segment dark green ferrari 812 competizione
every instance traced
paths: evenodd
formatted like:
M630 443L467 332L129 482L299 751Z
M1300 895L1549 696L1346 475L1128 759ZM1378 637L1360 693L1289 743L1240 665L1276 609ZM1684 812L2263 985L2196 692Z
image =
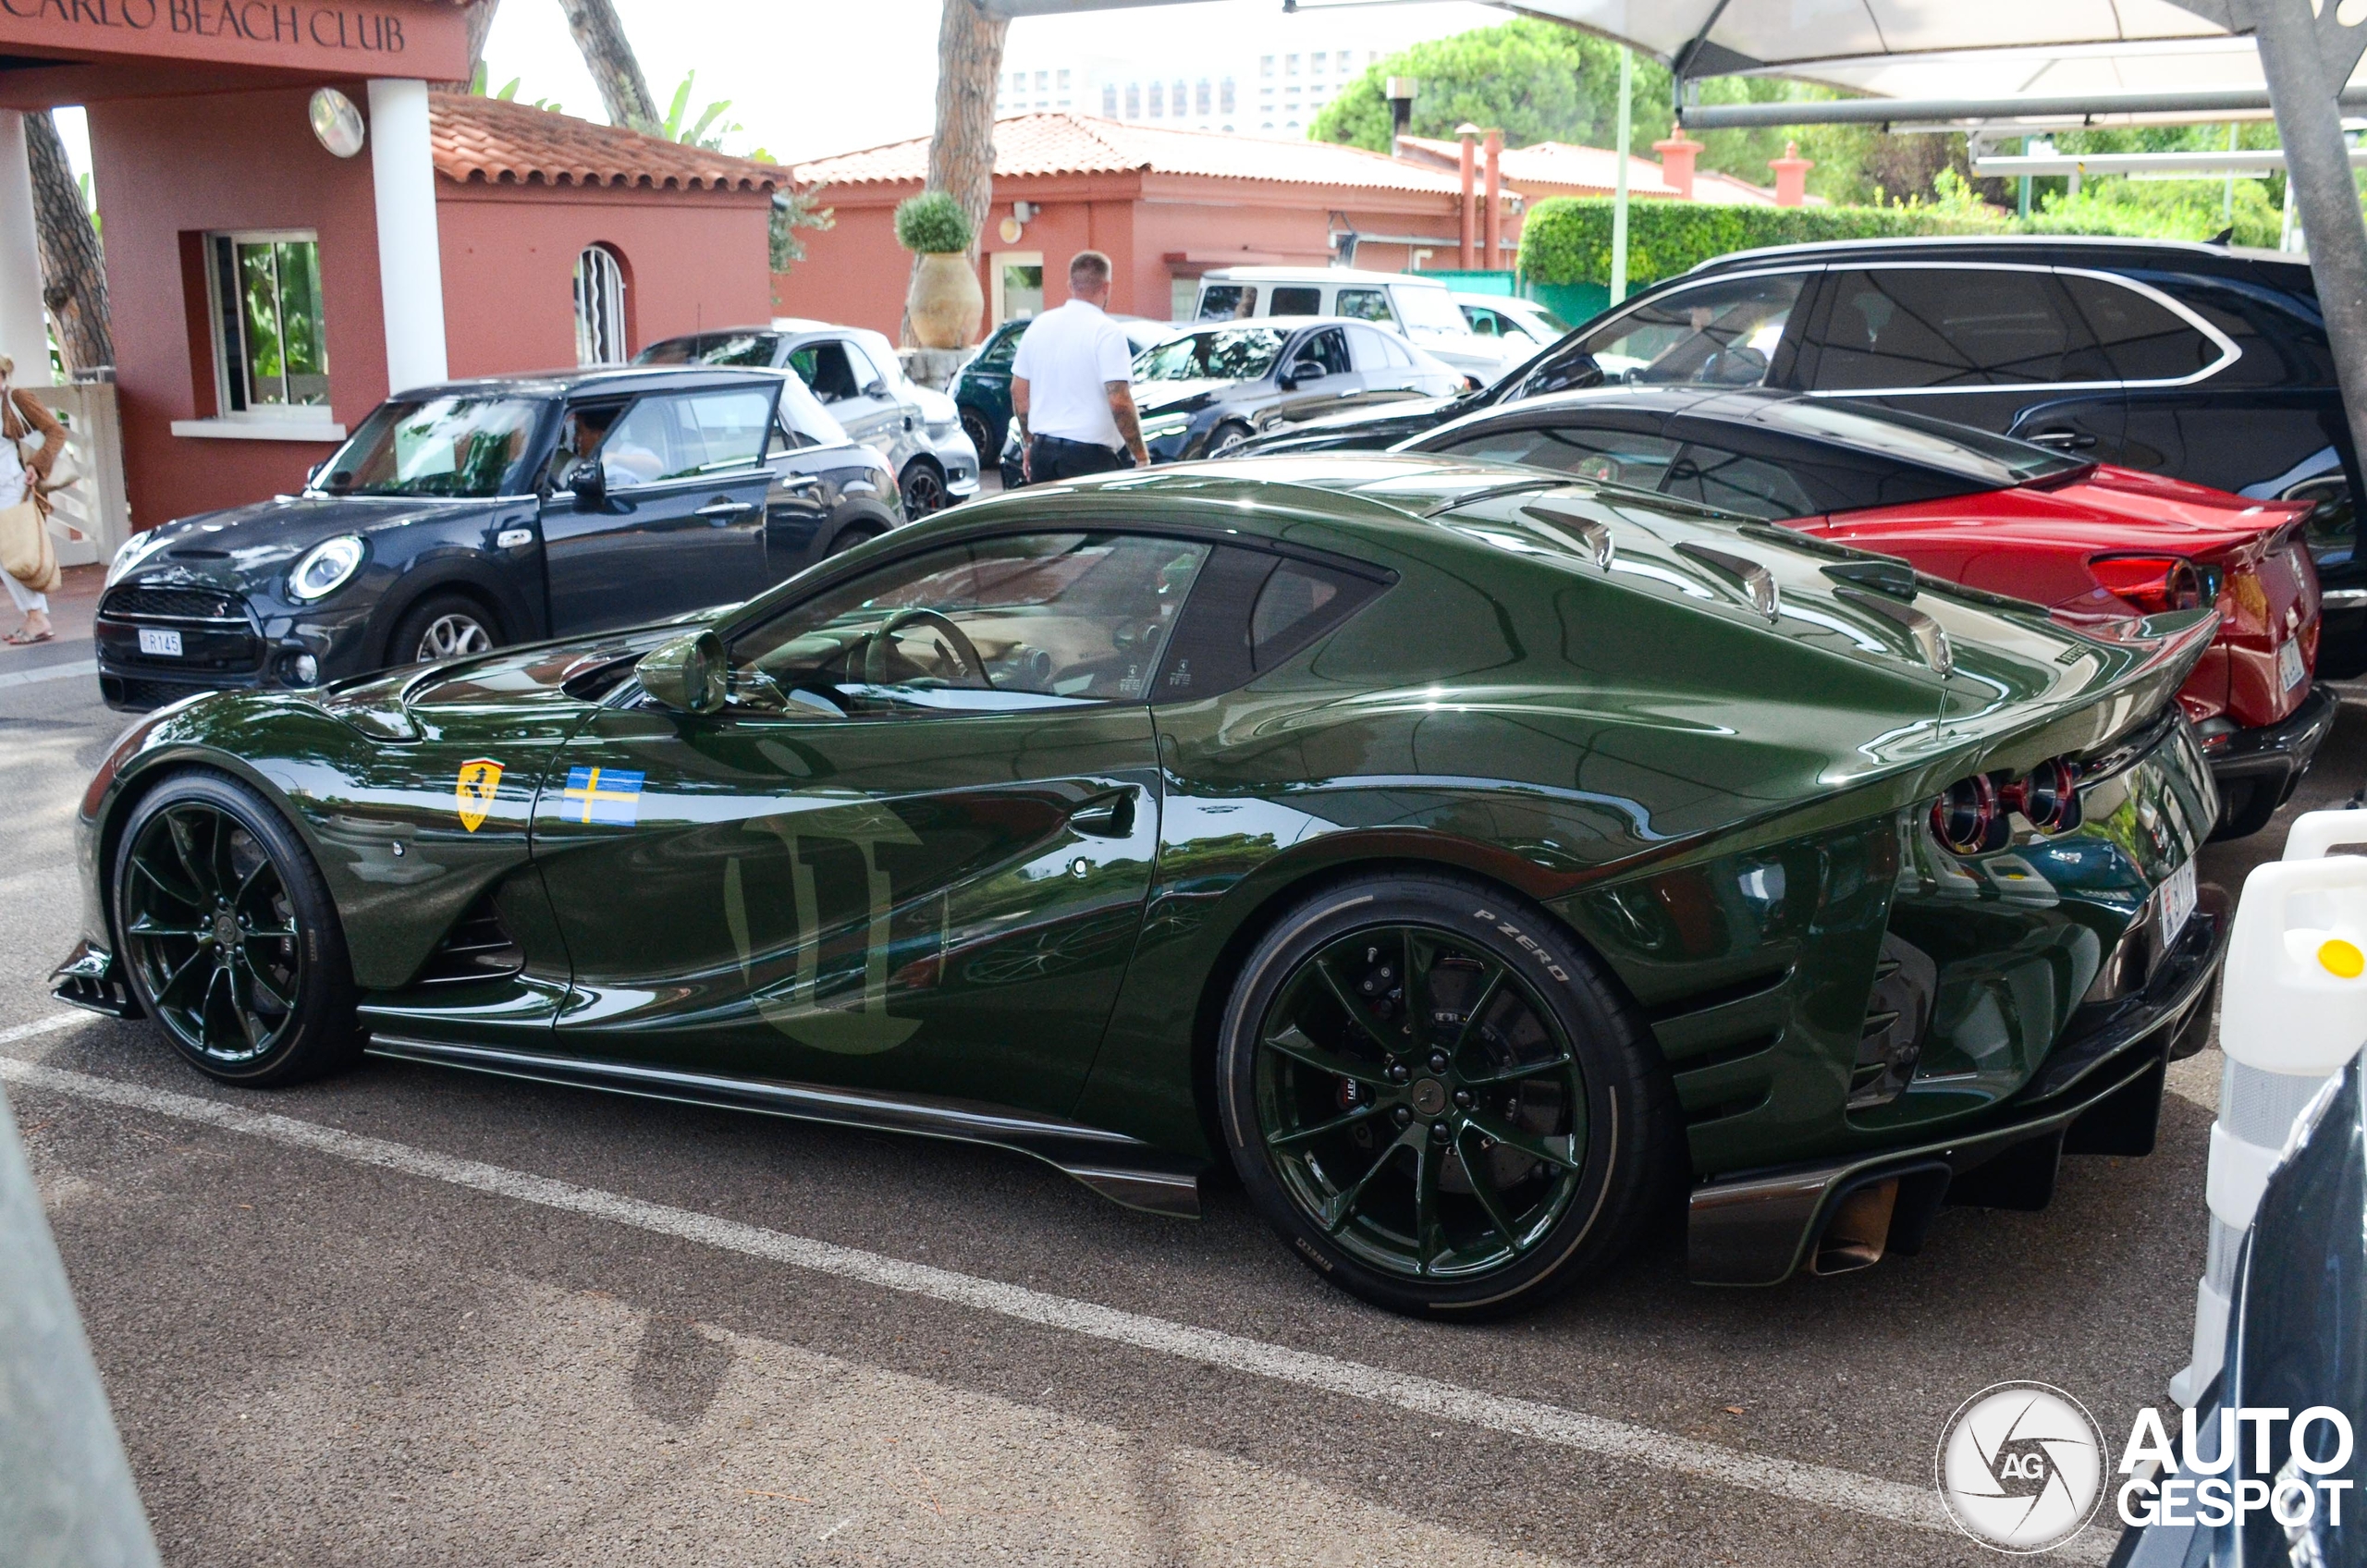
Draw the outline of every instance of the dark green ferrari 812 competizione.
M1345 1288L1399 1310L1470 1315L1525 1303L1612 1258L1687 1194L1694 1277L1733 1284L1857 1267L1918 1244L1943 1202L2037 1207L2064 1153L2150 1150L2167 1060L2206 1031L2227 905L2191 867L2217 810L2208 773L2171 697L2213 634L2207 611L2069 631L2031 606L1917 578L1902 565L1644 496L1489 463L1329 454L1163 470L1029 489L901 529L743 604L687 623L495 653L302 693L218 694L158 712L125 736L92 780L80 813L89 893L84 939L55 979L67 1000L145 1017L201 1072L259 1087L332 1069L358 1053L1007 1146L1047 1160L1124 1204L1188 1215L1210 1164L1229 1165L1293 1250Z

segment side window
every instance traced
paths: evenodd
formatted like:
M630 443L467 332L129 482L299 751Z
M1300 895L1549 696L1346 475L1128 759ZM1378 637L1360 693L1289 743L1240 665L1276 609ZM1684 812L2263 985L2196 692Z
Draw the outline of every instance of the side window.
M2053 276L2044 272L1971 267L1899 267L1835 272L1814 372L1816 389L1847 391L2024 385L2067 379L2107 379L2083 325L2078 323Z
M1368 372L1389 369L1386 337L1381 334L1361 326L1346 329L1355 369Z
M788 363L825 404L857 397L862 382L858 380L844 343L834 340L823 340L803 346L791 353Z
M1484 337L1501 337L1505 335L1502 319L1493 310L1464 304L1461 310L1474 335Z
M1531 376L1527 394L1603 382L1629 384L1687 384L1746 387L1764 384L1803 286L1799 275L1778 275L1707 283L1658 298L1610 324Z
M1335 314L1355 319L1393 324L1395 319L1384 292L1377 288L1343 288L1338 290Z
M819 594L737 638L730 651L732 701L737 711L816 717L1005 713L1147 699L1152 676L1210 547L1201 544L1135 535L1070 533L971 540L896 562Z
M1388 582L1326 564L1226 545L1208 557L1159 673L1155 702L1182 702L1219 695L1283 664L1355 614L1385 588Z
M693 396L681 400L678 450L683 464L681 474L695 474L751 466L760 459L775 409L775 399L769 393L751 390Z
M1427 448L1462 456L1548 468L1590 481L1645 490L1658 490L1681 445L1664 436L1602 426L1556 423L1551 426L1499 428L1468 437L1450 447Z
M1220 320L1247 318L1257 314L1257 291L1255 286L1230 284L1205 284L1200 294L1197 315L1200 320Z
M1348 347L1343 329L1330 328L1316 333L1302 341L1294 353L1294 361L1310 360L1322 366L1325 377L1347 374L1351 367Z
M2060 279L2098 347L2111 378L2135 382L2179 380L2207 367L2222 357L2220 347L2190 323L2155 300L2122 284L2099 277L2070 275Z
M1313 286L1279 286L1272 290L1269 311L1272 315L1312 315L1320 313L1320 288Z
M1768 521L1814 515L1823 509L1783 467L1775 463L1693 442L1669 468L1664 491L1671 496L1729 512Z
M982 371L1007 373L1011 368L1024 327L1024 324L1016 327L1008 325L997 333L978 357L972 368Z

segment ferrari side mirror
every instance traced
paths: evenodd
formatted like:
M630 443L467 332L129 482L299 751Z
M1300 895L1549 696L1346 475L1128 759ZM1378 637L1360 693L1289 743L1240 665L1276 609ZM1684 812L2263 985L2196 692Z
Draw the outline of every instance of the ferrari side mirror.
M635 668L642 689L666 708L694 715L713 714L725 706L728 684L728 655L720 640L712 630L702 630L668 641L644 656Z

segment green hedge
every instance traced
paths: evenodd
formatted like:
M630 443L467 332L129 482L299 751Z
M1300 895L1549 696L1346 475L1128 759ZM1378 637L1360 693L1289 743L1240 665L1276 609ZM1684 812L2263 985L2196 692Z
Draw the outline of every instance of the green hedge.
M1632 288L1677 275L1706 260L1740 251L1785 244L1919 235L1999 232L2010 220L1981 213L1926 206L1745 206L1650 199L1630 202L1627 282ZM1609 198L1556 198L1542 200L1528 211L1520 241L1520 266L1525 276L1538 285L1603 284L1609 281L1613 201Z

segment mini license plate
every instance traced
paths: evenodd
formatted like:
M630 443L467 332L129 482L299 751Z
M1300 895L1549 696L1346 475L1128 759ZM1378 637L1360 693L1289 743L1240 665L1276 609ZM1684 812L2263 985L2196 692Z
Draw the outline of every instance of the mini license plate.
M140 628L138 631L139 651L144 655L179 657L184 654L180 631L171 629Z
M2193 862L2189 860L2177 869L2160 889L2161 947L2165 949L2175 944L2197 905L2197 878Z
M2287 641L2279 646L2276 656L2281 690L2289 691L2303 682L2307 673L2298 641Z

